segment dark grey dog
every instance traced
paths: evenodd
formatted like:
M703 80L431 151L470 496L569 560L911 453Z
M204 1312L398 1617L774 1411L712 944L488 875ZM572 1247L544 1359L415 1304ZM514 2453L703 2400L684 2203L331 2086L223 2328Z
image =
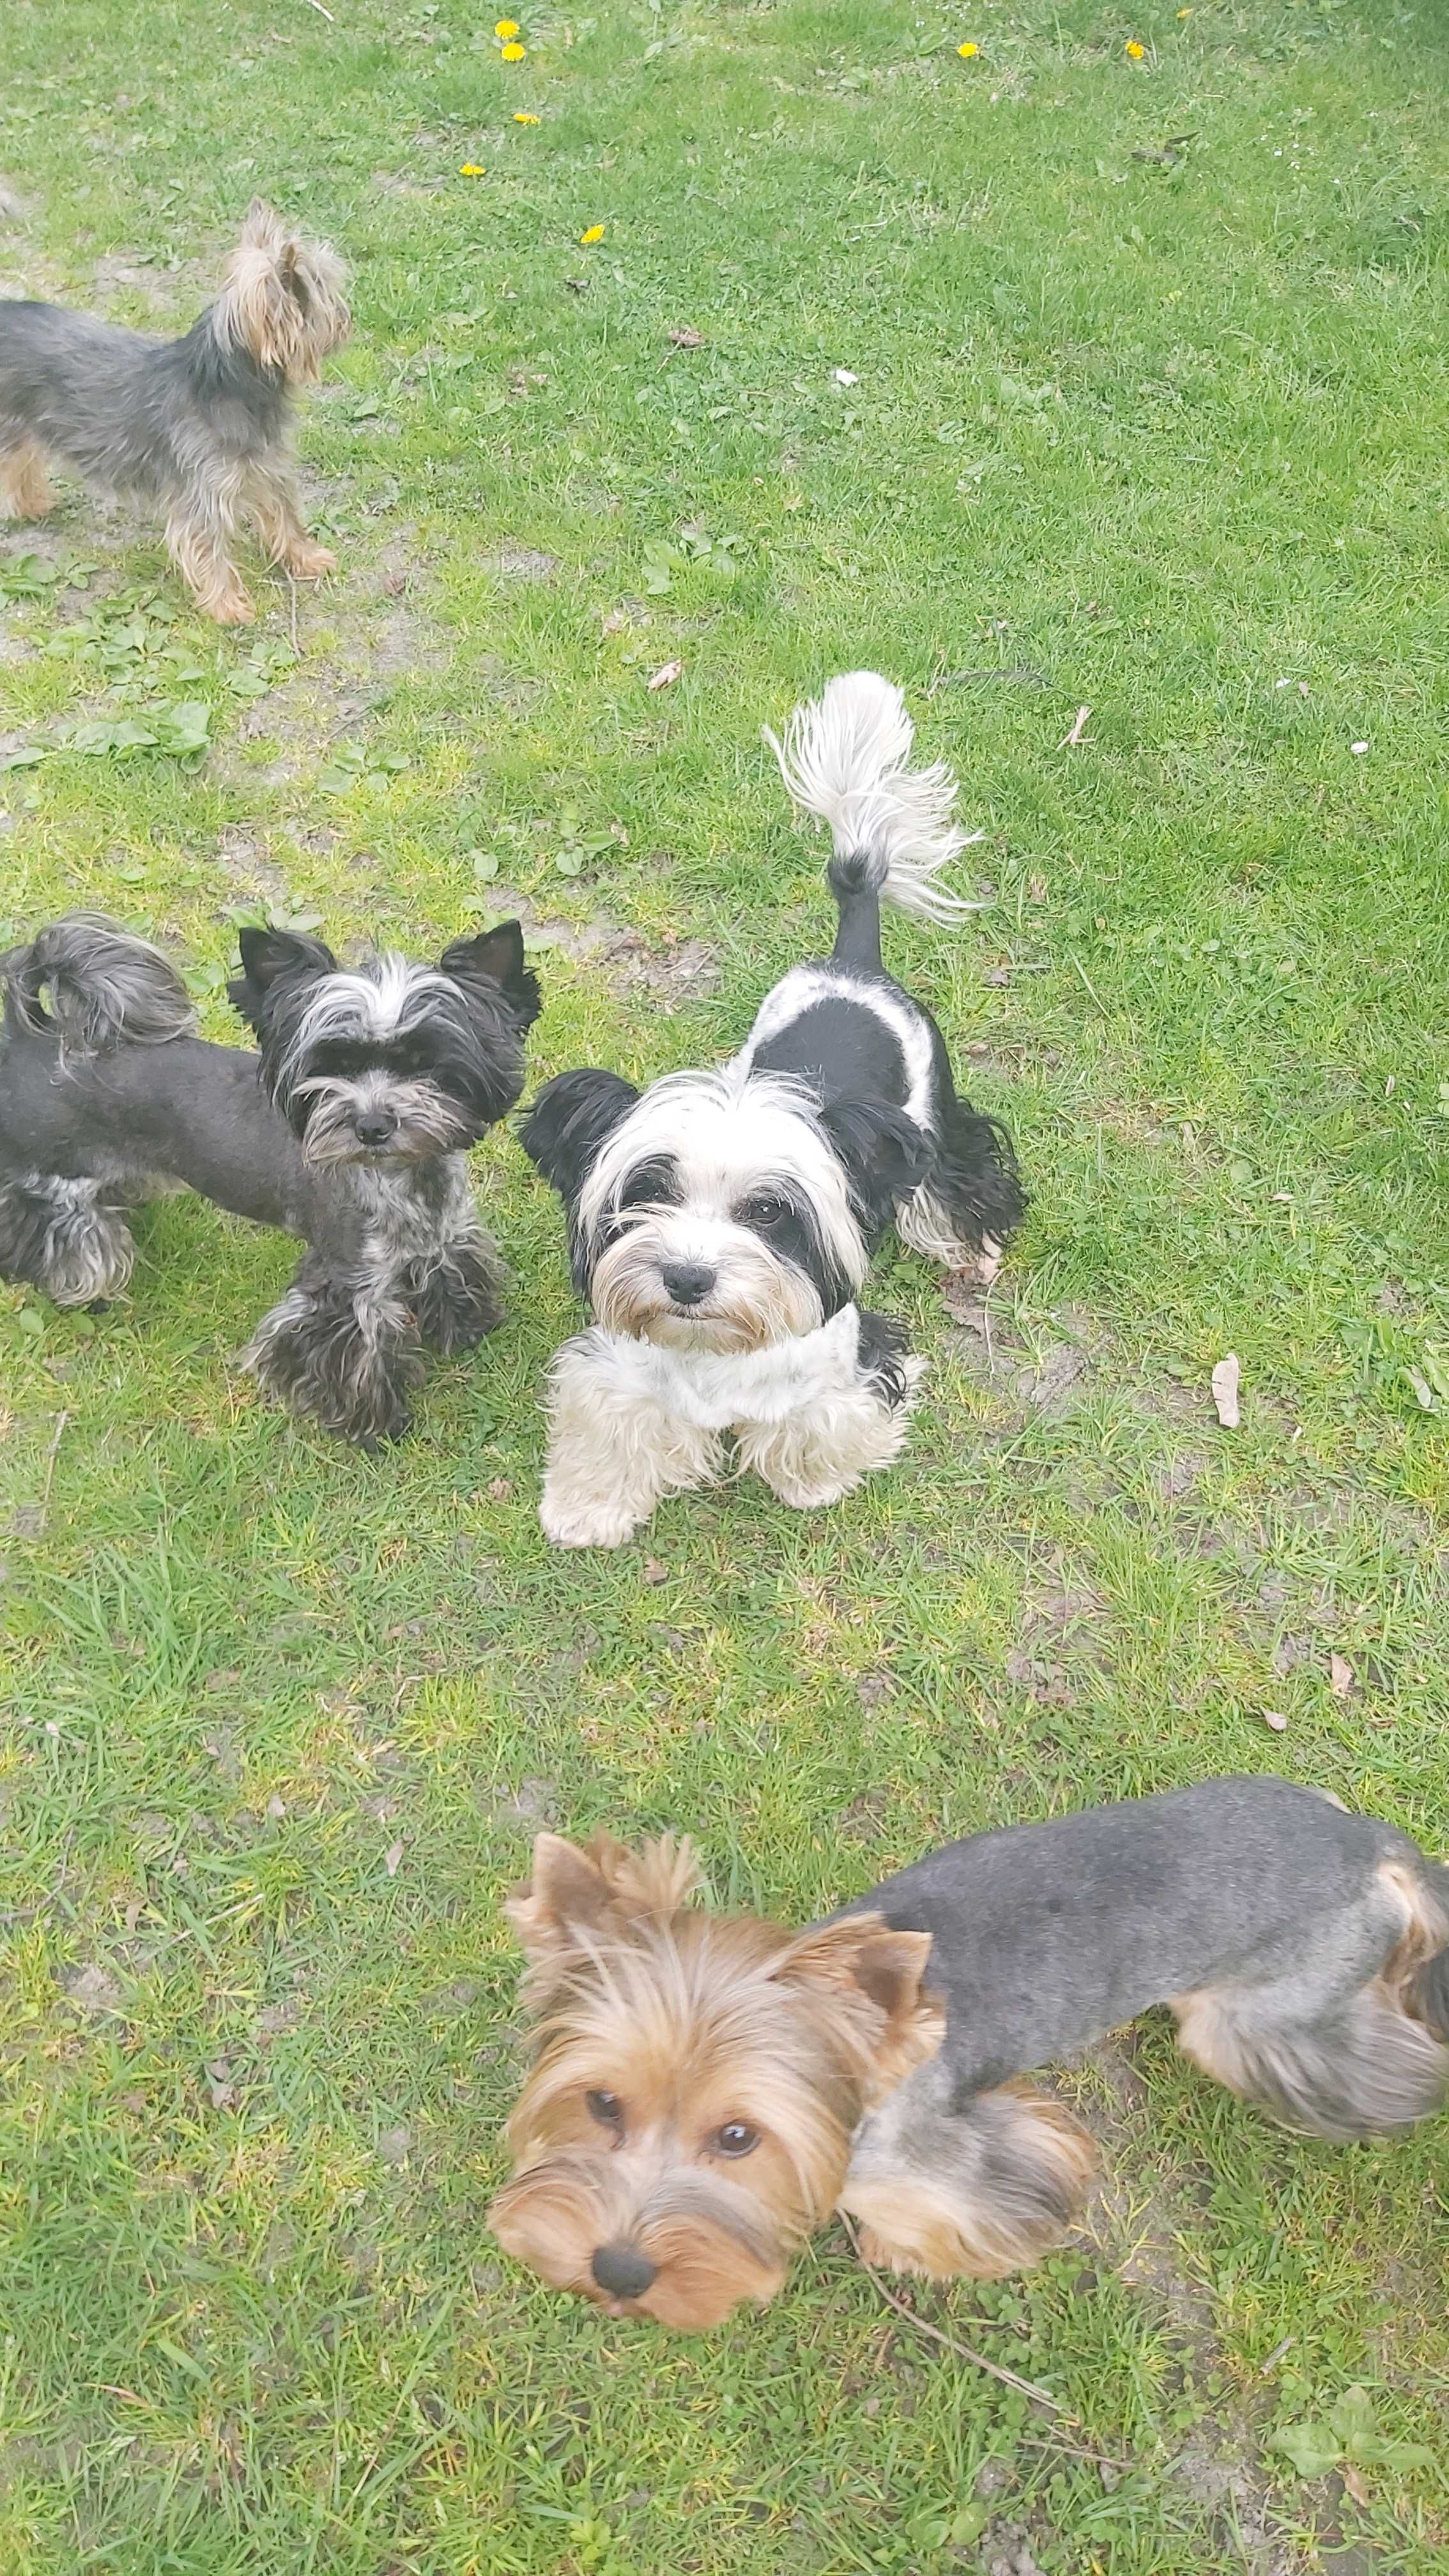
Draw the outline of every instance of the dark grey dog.
M447 1354L470 1348L500 1319L498 1254L477 1217L464 1152L515 1104L524 1082L525 1035L540 1005L516 920L450 946L432 968L387 953L346 971L321 941L273 929L241 933L242 972L230 995L261 1041L259 1055L197 1040L185 987L160 951L102 919L76 914L0 960L0 1275L32 1281L62 1306L112 1298L128 1281L134 1250L122 1209L183 1186L252 1221L300 1236L309 1247L285 1296L260 1322L242 1361L288 1408L365 1444L406 1431L424 1343Z
M1181 2049L1210 2076L1303 2130L1341 2140L1404 2128L1440 2106L1449 2081L1449 1873L1393 1827L1274 1777L1240 1777L967 1838L925 1857L847 1908L931 1937L926 1979L947 2005L944 2043L857 2130L840 2205L862 2221L866 2253L901 2270L992 2275L1020 2269L1061 2239L1091 2183L1096 2158L1090 2135L1060 2104L1017 2079L1082 2050L1155 2004L1171 2007Z
M126 492L165 507L167 547L201 608L220 623L244 621L255 613L232 558L237 529L249 518L272 559L298 578L318 577L336 560L310 537L299 515L289 437L290 394L319 375L323 357L345 337L349 324L343 265L325 245L296 238L267 206L255 201L216 298L184 337L165 342L42 302L0 301L0 517L42 517L52 504L46 460L56 457L103 491Z

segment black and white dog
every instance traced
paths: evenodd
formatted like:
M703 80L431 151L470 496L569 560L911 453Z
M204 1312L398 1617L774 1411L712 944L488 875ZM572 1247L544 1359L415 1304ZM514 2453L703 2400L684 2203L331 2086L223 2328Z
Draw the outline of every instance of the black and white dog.
M827 873L840 918L832 957L791 970L765 998L744 1049L723 1071L674 1073L643 1091L607 1071L573 1071L546 1085L522 1128L524 1148L567 1203L575 1281L596 1320L557 1354L550 1389L551 1437L542 1506L544 1532L560 1546L620 1545L668 1492L706 1485L722 1474L725 1433L783 1501L803 1509L832 1503L898 1454L922 1361L906 1353L899 1326L856 1305L876 1243L893 1220L905 1242L950 1266L991 1274L1025 1204L1007 1135L956 1097L946 1045L929 1013L883 970L879 911L881 899L943 924L974 908L945 892L937 872L966 845L951 819L957 784L945 766L909 767L913 730L898 689L870 672L833 679L817 702L797 710L783 744L767 735L795 804L830 825L834 851Z
M284 1297L261 1321L241 1361L289 1409L366 1445L405 1433L425 1344L449 1355L471 1347L499 1321L500 1263L475 1209L464 1153L517 1102L524 1081L525 1035L540 1006L516 920L449 946L434 967L384 953L346 971L320 940L274 929L244 929L232 1001L257 1034L260 1054L197 1040L189 996L171 963L152 945L95 916L70 915L0 961L0 1276L31 1281L61 1306L105 1301L125 1288L135 1252L122 1209L183 1186L246 1219L300 1236L308 1248Z

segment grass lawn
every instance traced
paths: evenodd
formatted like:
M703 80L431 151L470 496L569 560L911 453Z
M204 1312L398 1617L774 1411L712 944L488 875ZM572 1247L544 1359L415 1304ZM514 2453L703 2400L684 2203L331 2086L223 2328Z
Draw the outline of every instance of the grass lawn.
M757 732L832 671L869 661L906 684L926 749L958 763L984 909L954 938L893 920L888 955L939 1013L977 1101L1013 1125L1036 1202L982 1327L913 1256L886 1257L875 1301L906 1318L933 1368L906 1462L836 1511L798 1518L754 1484L672 1504L619 1555L554 1556L537 1530L543 1365L574 1319L556 1210L506 1134L475 1158L516 1282L511 1318L473 1363L433 1368L407 1448L366 1458L263 1410L232 1360L292 1254L191 1201L150 1212L129 1301L91 1318L0 1288L0 1518L8 1716L0 1751L0 2576L856 2576L1207 2576L1426 2576L1446 2563L1445 2130L1351 2152L1291 2142L1196 2077L1149 2024L1066 2077L1108 2144L1114 2180L1078 2249L1018 2284L905 2293L919 2314L1055 2393L1055 2417L918 2335L827 2234L776 2308L695 2343L607 2323L516 2273L482 2229L517 2068L514 1958L498 1906L539 1822L693 1830L717 1888L804 1919L950 1833L1237 1767L1286 1768L1449 1849L1449 1282L1443 653L1449 26L1429 2L986 0L956 13L837 0L524 14L520 63L461 0L8 0L0 113L0 292L49 294L157 328L191 320L254 189L333 236L355 264L356 333L303 420L307 486L343 569L318 597L258 577L259 625L224 638L189 612L149 524L66 495L52 522L0 538L1 930L98 903L175 943L217 1036L237 922L270 910L415 948L516 905L546 978L538 1073L594 1058L643 1077L732 1049L767 978L829 935L821 846L794 831ZM1242 1427L1218 1429L1207 1378L1227 1349L1242 1361Z

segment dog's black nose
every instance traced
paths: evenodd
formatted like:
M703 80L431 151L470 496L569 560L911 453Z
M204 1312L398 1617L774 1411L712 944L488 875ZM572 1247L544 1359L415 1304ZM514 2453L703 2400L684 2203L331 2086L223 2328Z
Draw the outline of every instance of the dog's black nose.
M706 1298L715 1284L716 1272L708 1266L700 1264L669 1264L661 1266L661 1279L672 1301L678 1306L695 1306Z
M612 2243L598 2247L592 2258L591 2267L596 2283L612 2297L623 2299L638 2299L647 2292L657 2275L657 2266L638 2248L622 2243Z
M386 1144L396 1132L398 1122L395 1113L384 1107L358 1113L354 1120L355 1133L362 1144L375 1147Z

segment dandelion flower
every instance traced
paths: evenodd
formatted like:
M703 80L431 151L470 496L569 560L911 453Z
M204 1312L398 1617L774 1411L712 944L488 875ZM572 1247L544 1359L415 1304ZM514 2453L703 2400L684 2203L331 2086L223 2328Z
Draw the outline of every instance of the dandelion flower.
M605 229L604 224L595 224L584 230L579 237L580 245L585 246L594 246L604 239Z
M460 166L460 175L472 178L479 178L486 174L485 166L468 163Z
M525 58L526 48L521 42L510 41L503 44L501 48L501 58L506 62L517 62Z
M977 57L979 50L978 45L972 41L965 41L958 45L957 51L960 57L968 60Z
M1125 52L1130 59L1137 61L1142 60L1145 56L1146 49L1140 41L1133 39L1127 42L1125 46Z
M507 18L503 18L496 22L494 32L499 41L510 41L519 35L519 23Z
M514 112L512 121L525 126L538 126L542 120L536 113L521 112Z

